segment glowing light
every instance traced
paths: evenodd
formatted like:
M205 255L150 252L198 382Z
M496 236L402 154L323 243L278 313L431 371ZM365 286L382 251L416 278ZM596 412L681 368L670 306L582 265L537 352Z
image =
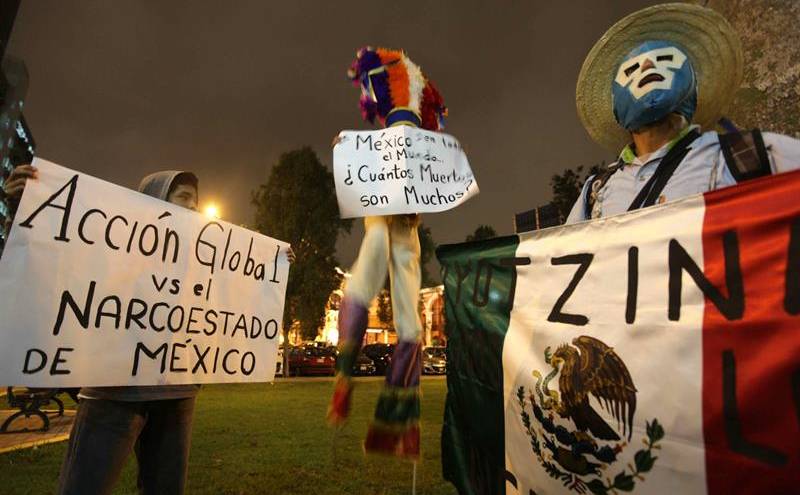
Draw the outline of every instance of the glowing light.
M209 204L205 206L204 210L203 210L205 215L210 218L220 218L219 209L216 204Z

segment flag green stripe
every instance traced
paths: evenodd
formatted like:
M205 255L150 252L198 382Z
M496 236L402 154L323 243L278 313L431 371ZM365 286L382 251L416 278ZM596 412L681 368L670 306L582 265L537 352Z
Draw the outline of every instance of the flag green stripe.
M445 290L448 372L448 391L442 435L442 460L444 477L453 483L462 495L487 495L503 493L505 488L504 420L502 356L503 342L509 325L516 279L516 270L513 261L519 241L519 236L510 236L478 242L443 246L436 251L442 268Z

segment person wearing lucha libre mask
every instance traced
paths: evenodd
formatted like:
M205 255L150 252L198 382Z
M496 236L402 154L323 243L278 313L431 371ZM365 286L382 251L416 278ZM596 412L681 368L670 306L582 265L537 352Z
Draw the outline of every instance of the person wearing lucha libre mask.
M744 180L800 167L800 141L786 136L754 130L744 133L720 115L732 101L742 79L743 57L739 39L728 22L716 11L693 4L675 3L652 6L631 14L613 25L593 47L583 64L577 84L576 101L579 115L590 136L597 142L620 156L615 164L588 179L567 219L568 223L608 216L735 184ZM718 123L727 129L721 135L711 129Z
M328 412L328 421L334 425L340 425L348 418L353 387L351 379L354 362L361 348L368 321L368 306L383 286L389 272L394 325L398 339L387 373L385 385L379 397L374 420L370 425L364 447L367 452L380 452L413 459L419 456L419 382L421 371L421 324L417 308L421 283L420 248L418 235L419 215L374 216L365 218L365 234L349 280L345 288L339 314L339 350L336 385ZM446 110L441 96L433 84L403 51L367 47L360 50L348 73L349 77L361 90L360 105L364 119L370 122L378 121L383 126L407 125L433 131L441 130Z

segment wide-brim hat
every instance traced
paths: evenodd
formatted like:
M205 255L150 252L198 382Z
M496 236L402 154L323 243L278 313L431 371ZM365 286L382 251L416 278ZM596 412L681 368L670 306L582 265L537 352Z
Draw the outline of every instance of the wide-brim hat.
M576 90L576 101L579 117L593 140L616 153L631 140L629 133L617 123L613 114L612 83L619 66L630 52L645 41L665 41L674 43L686 52L696 73L698 100L693 122L705 128L712 127L729 105L741 83L743 72L743 56L740 40L727 20L718 12L698 5L682 3L672 3L653 6L630 14L613 25L597 42L586 57L579 75Z

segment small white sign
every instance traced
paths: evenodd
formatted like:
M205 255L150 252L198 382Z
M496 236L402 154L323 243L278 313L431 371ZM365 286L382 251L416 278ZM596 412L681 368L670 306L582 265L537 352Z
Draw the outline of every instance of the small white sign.
M408 214L446 211L459 205L480 192L461 145L455 137L439 132L433 132L408 126L397 126L375 131L341 131L334 147L334 174L340 213L343 218L348 218L378 215Z
M268 381L273 379L289 266L285 243L36 158L40 178L28 181L0 265L0 383L41 387L115 386Z

